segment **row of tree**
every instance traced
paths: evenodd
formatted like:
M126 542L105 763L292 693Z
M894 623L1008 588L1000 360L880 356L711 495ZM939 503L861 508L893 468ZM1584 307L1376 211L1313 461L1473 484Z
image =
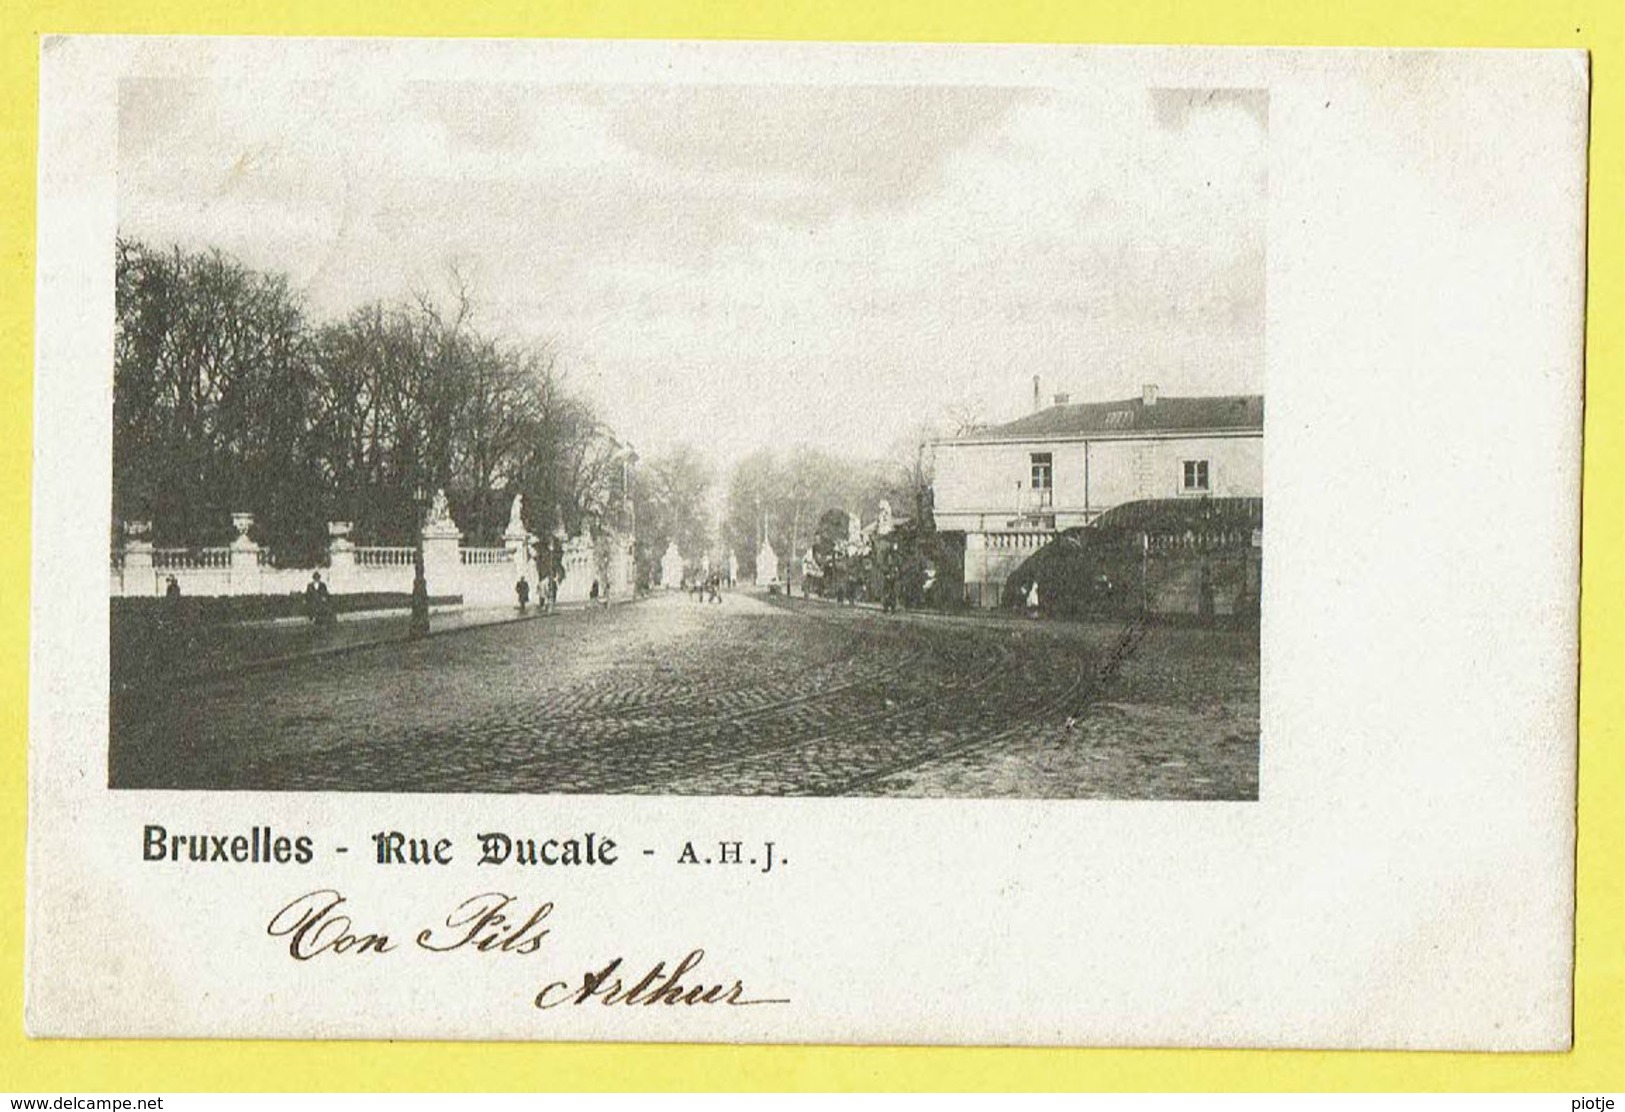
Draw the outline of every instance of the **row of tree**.
M327 548L327 520L351 520L360 543L407 544L426 499L443 488L470 543L493 543L502 531L513 494L524 493L528 528L542 536L597 525L623 526L629 457L584 398L571 391L551 349L511 345L482 334L471 324L471 304L460 289L445 306L429 298L365 305L338 322L312 322L283 276L255 271L218 252L159 251L123 240L117 247L113 464L115 521L151 520L157 544L196 546L230 539L230 512L254 512L256 537L284 560L307 564Z
M781 561L791 560L799 573L801 557L813 547L818 528L838 516L843 539L847 533L849 512L872 522L880 500L889 501L899 519L929 518L929 472L918 446L892 459L851 460L801 446L783 456L764 449L741 459L728 471L718 492L716 472L706 457L692 446L682 445L641 460L633 479L637 550L641 579L653 583L666 548L673 542L691 568L708 559L717 571L730 553L738 558L742 576L754 576L756 555L764 538L771 542Z
M822 520L848 522L851 514L871 523L881 500L888 502L897 518L919 520L923 528L930 528L930 469L923 438L910 438L896 446L890 457L854 460L835 456L816 448L802 446L781 457L765 449L742 459L733 470L726 494L725 544L740 557L746 575L755 573L755 555L765 537L781 560L791 560L799 572L800 560L813 545Z
M497 543L515 493L524 495L526 527L539 536L633 525L642 580L647 582L672 541L690 561L736 554L747 577L765 537L782 559L798 560L811 546L821 516L830 510L872 513L883 498L899 517L929 522L929 469L922 433L896 446L890 458L856 461L805 446L781 455L764 449L737 462L722 482L704 453L684 445L639 460L613 436L586 399L573 391L552 348L508 344L475 328L469 298L460 288L444 304L424 295L405 302L368 304L337 321L313 322L283 276L254 270L217 251L155 250L127 239L117 245L113 463L114 521L150 520L158 545L192 547L224 543L232 537L231 513L255 514L254 538L291 566L319 562L328 544L327 521L351 521L357 543L408 545L427 500L443 488L469 544Z

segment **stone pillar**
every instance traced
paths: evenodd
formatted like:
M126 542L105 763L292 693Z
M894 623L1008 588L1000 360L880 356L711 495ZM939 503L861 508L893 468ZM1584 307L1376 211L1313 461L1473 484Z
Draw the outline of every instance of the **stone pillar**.
M230 559L229 592L234 595L257 595L262 593L262 580L260 562L260 546L247 536L254 522L253 514L245 512L237 512L230 515L238 536L230 544Z
M968 604L983 608L997 605L997 599L988 600L989 565L988 538L984 532L969 531L966 535L963 575Z
M510 554L515 580L524 579L529 585L532 599L538 597L539 578L532 562L533 547L535 539L526 529L522 521L523 495L516 495L511 506L510 518L503 536L504 546ZM510 583L508 587L511 591L516 584Z
M764 586L777 583L779 579L778 557L770 542L764 538L758 552L755 581L758 586Z
M1244 602L1240 608L1242 617L1256 622L1260 618L1262 603L1262 552L1263 542L1261 529L1253 529L1250 545L1246 552L1246 559L1244 569Z
M563 579L559 585L559 597L560 601L575 602L586 601L589 597L591 581L596 577L594 544L587 536L577 536L567 539L562 548Z
M122 591L127 596L162 596L164 591L153 572L153 547L150 541L151 521L132 521L124 524Z
M357 589L355 545L349 538L354 526L352 522L328 521L327 528L329 539L329 566L327 576L330 593L350 593Z
M422 531L425 577L431 598L451 595L462 596L466 594L460 552L461 533L450 514L444 491L440 489L435 496Z
M668 590L676 590L682 586L683 570L683 559L674 539L669 544L660 562L662 587Z

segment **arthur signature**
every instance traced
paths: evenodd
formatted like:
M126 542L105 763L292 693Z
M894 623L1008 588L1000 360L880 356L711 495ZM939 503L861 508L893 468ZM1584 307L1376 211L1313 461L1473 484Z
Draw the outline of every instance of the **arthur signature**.
M750 997L741 980L706 982L688 979L705 959L705 950L695 947L668 969L666 961L657 961L635 980L630 973L622 975L626 960L619 956L576 977L550 981L534 996L534 1007L546 1010L568 1005L713 1005L746 1006L790 1003L787 998ZM449 912L440 926L419 929L413 937L417 949L438 953L460 950L513 955L530 955L539 952L552 929L545 924L555 911L551 900L529 907L507 893L487 892L467 898ZM308 961L323 955L385 955L396 951L400 944L387 933L358 928L349 912L347 899L335 889L318 889L293 899L272 916L265 930L270 937L287 940L288 954L297 961Z

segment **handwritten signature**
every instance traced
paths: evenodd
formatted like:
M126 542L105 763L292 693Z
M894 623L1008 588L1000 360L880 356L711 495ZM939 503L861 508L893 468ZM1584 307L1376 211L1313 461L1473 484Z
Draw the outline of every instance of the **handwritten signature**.
M695 947L669 968L666 961L657 961L640 976L622 975L626 959L618 956L578 977L551 981L534 996L534 1007L545 1010L596 1002L602 1005L685 1006L711 1005L744 1006L790 1003L787 998L751 997L741 980L705 982L690 977L706 958L705 950ZM546 924L556 909L550 900L528 908L515 895L488 891L465 899L449 912L441 925L418 930L412 936L417 949L437 953L461 950L523 956L538 953L552 931ZM295 898L273 914L265 930L270 937L287 940L288 953L297 961L308 961L323 955L384 955L397 951L398 943L388 933L356 927L345 896L333 889L318 889Z

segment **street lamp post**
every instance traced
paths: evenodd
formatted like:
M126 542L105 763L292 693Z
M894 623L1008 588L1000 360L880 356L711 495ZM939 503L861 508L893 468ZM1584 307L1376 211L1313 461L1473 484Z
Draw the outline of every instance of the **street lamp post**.
M412 589L409 629L409 638L425 637L430 631L429 606L429 596L426 580L423 535L423 505L426 495L420 485L414 491L414 577Z

